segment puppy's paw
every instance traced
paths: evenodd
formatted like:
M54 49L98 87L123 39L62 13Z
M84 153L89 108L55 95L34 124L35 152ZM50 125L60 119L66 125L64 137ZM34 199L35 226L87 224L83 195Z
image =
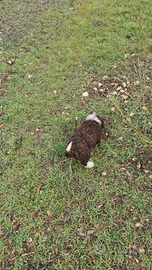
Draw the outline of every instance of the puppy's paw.
M87 168L93 168L95 164L93 163L95 162L89 161L88 161L86 166L84 167Z

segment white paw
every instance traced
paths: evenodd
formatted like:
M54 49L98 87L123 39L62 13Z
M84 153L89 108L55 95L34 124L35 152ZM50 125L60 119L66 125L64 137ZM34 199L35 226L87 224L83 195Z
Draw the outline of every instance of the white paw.
M84 167L87 168L93 168L95 164L93 163L95 162L89 161L88 161L86 166Z

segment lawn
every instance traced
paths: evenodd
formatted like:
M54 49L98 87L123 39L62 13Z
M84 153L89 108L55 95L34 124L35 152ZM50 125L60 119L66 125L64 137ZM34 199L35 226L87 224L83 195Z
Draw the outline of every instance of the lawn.
M152 88L151 84L152 62L152 6L150 0L115 1L105 0L74 0L17 1L5 0L1 2L2 16L0 38L0 53L1 59L0 82L0 175L1 179L0 198L0 265L2 270L62 269L109 270L150 270L152 253ZM66 159L65 154L68 139L79 126L89 113L94 111L105 119L101 145L95 148L92 158L96 166L92 169L84 169L78 161Z

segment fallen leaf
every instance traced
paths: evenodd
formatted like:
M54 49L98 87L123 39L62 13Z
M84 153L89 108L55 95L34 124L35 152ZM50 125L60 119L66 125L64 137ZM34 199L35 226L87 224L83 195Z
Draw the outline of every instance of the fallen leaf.
M122 85L125 89L126 87L126 83L124 82L123 81Z
M86 234L84 233L82 233L82 228L81 227L77 230L79 231L78 234L80 236L86 236Z
M144 170L144 171L146 174L149 173L149 170Z
M131 247L133 249L137 249L137 246L133 245L129 245L129 247Z
M106 90L104 89L99 89L100 92L104 92Z
M139 253L144 253L145 251L145 249L144 248L140 248L138 249Z
M118 83L114 83L113 87L116 88L118 85Z
M137 164L137 169L139 170L141 167L141 163L139 161Z
M136 258L134 258L137 264L139 263L139 260Z
M101 205L98 205L98 209L99 209L104 206L102 205L104 204L99 204Z
M31 237L28 239L29 244L30 243L34 242L33 241Z
M98 88L102 86L102 85L99 81L98 86Z
M107 80L108 79L108 75L107 77L106 75L102 77L103 80Z
M124 95L122 95L122 97L124 100L128 99L128 96Z
M117 95L117 92L115 91L112 92L113 95Z
M94 225L96 229L99 229L100 225L101 224L96 224Z
M14 63L10 60L9 60L6 62L10 65L12 65Z
M17 231L19 229L20 225L21 224L16 224L14 225L13 226L13 231Z
M3 124L1 124L0 127L1 128L5 125Z
M53 213L49 210L47 210L47 215L51 217L53 216Z
M95 232L93 230L89 230L88 232L87 230L87 235L93 234Z
M135 226L137 228L141 226L141 224L140 223L136 223Z
M87 91L82 93L82 97L87 97L89 95Z
M106 176L107 173L104 171L103 173L102 171L102 176Z

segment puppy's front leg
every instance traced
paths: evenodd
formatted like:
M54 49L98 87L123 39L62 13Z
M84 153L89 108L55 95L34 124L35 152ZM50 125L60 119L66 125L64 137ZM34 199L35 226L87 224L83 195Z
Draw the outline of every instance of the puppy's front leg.
M87 163L88 164L84 167L87 168L93 168L95 166L94 162L89 160Z
M95 164L94 163L94 162L89 159L88 161L88 159L86 160L81 161L81 165L82 165L86 168L93 168Z

